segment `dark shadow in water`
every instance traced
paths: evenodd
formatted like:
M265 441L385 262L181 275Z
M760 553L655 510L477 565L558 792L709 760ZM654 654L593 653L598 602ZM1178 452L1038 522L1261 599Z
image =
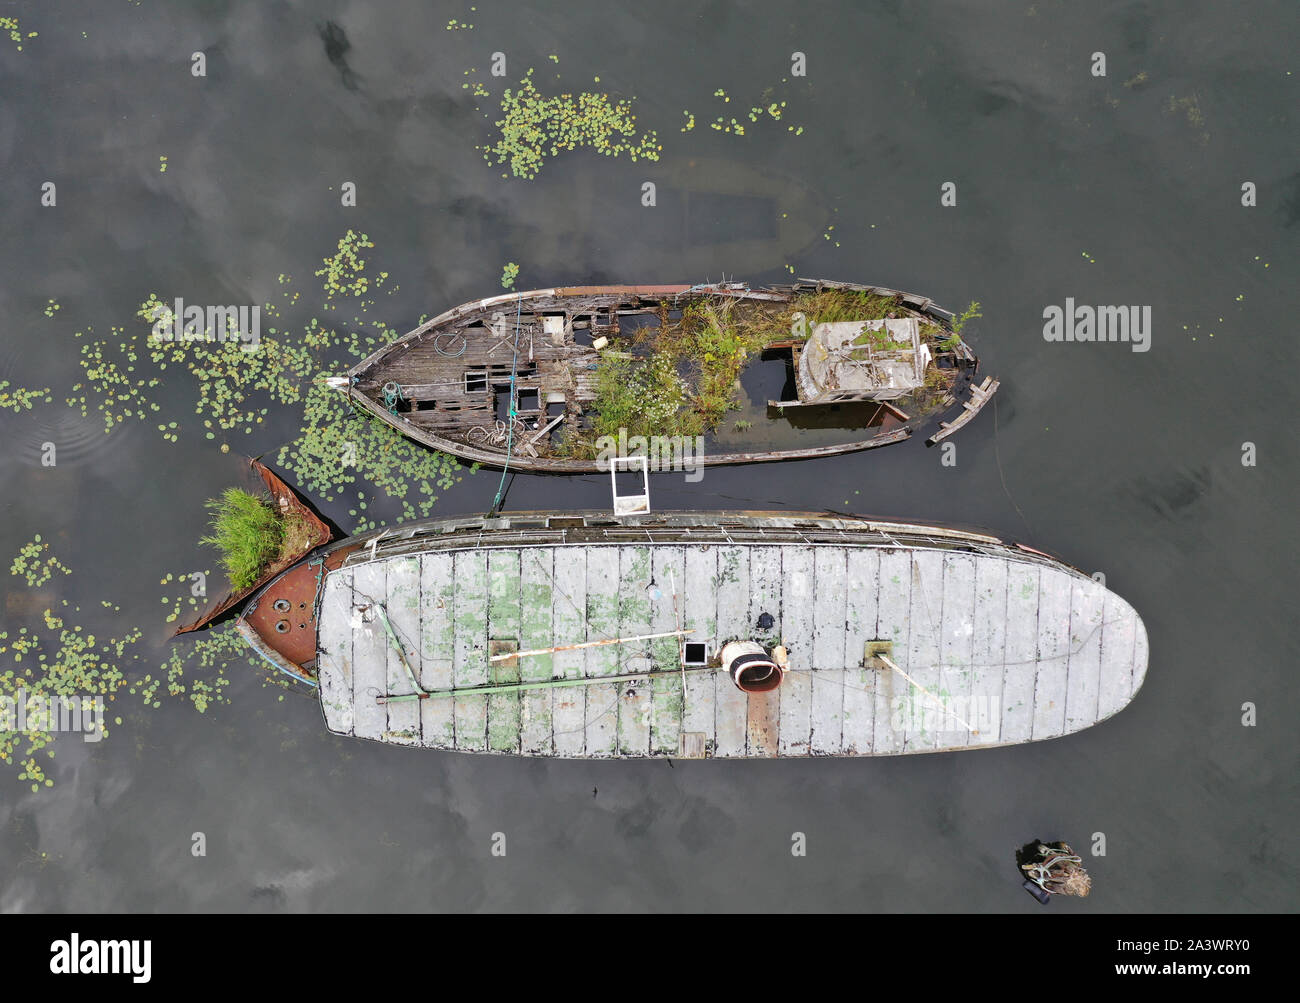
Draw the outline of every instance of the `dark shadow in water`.
M336 22L329 21L317 29L324 44L327 57L332 65L339 70L344 87L352 91L358 90L359 78L350 68L345 57L351 46L344 31Z

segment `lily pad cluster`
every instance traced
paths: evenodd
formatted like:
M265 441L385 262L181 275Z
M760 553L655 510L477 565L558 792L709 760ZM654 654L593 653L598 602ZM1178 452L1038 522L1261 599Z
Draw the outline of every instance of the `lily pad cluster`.
M590 92L544 96L534 86L531 67L518 86L504 90L501 101L502 118L495 122L501 137L483 150L487 163L508 164L513 176L531 180L536 177L547 158L582 147L607 156L627 155L634 161L641 159L657 161L662 147L654 130L639 133L632 107L635 98L612 100L607 94Z
M372 280L364 274L366 261L360 255L366 250L375 246L366 234L358 234L350 228L339 241L335 254L322 260L325 266L314 273L317 277L323 277L328 309L334 309L332 302L335 298L344 296L361 297L372 289ZM373 288L380 288L388 278L388 272L379 272L373 282Z
M430 515L437 498L434 489L449 490L460 478L461 467L453 457L415 445L372 416L348 407L345 396L320 382L308 392L305 407L305 423L299 436L279 451L277 464L291 473L297 486L332 502L360 482L402 505L402 521ZM367 513L369 502L365 490L357 491L357 507L348 510L357 520L353 531L362 532L384 524Z
M85 374L85 381L74 384L72 394L84 391L80 396L70 396L65 399L69 407L79 407L82 418L87 415L92 404L104 418L106 434L127 419L145 420L150 413L160 411L159 405L146 398L145 393L161 384L158 378L133 377L139 357L133 346L124 341L113 343L105 338L82 343L79 362ZM112 327L113 335L121 335L121 328ZM75 337L81 338L84 332L77 332Z
M11 385L8 381L0 380L0 409L18 412L22 410L31 410L34 402L41 399L47 404L53 399L49 396L50 388L39 389L16 387L9 389Z
M0 30L5 31L16 47L16 51L23 51L23 40L38 37L38 33L34 31L28 32L24 35L20 28L19 20L14 17L0 17Z
M33 541L22 546L11 564L10 571L12 575L24 577L28 588L39 587L51 579L56 572L71 574L71 570L60 562L57 557L51 556L42 560L43 555L49 548L49 543L43 542L40 534L35 534Z

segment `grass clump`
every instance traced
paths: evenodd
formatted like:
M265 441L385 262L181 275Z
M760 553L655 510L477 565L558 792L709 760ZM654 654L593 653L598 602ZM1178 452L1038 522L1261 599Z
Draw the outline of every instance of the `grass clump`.
M597 373L595 406L598 412L595 422L595 434L616 436L625 428L629 436L652 435L695 434L688 409L687 385L677 373L673 356L660 351L643 364L615 352L605 356Z
M219 499L210 499L205 505L213 514L212 524L213 534L202 538L201 542L216 547L232 584L237 589L248 588L256 582L263 570L280 555L285 535L284 520L267 501L241 489L232 487L226 489Z

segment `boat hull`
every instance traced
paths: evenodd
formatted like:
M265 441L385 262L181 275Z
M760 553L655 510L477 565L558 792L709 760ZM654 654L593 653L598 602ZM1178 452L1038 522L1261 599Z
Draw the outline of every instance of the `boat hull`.
M1140 617L1126 601L1064 562L986 534L930 525L786 513L676 513L615 521L592 512L561 515L514 514L495 519L429 520L358 538L325 575L317 599L316 673L326 726L336 734L413 747L556 758L779 758L892 755L996 747L1069 735L1106 719L1132 701L1146 675L1148 638ZM789 653L784 682L770 693L742 693L721 665L683 665L683 641L705 643L713 656L730 640L754 640Z
M923 296L869 285L802 279L797 284L750 289L738 284L707 286L667 285L562 287L496 295L448 310L361 361L335 383L356 404L413 441L481 465L525 471L572 474L608 471L606 460L530 454L511 437L509 448L487 442L485 430L492 425L492 412L487 409L487 384L510 377L517 364L510 341L495 331L470 337L463 332L488 330L482 326L494 315L516 328L518 316L566 315L571 323L555 359L538 357L538 366L584 363L576 368L594 368L598 353L573 344L572 317L606 310L611 320L620 314L620 304L644 312L660 301L680 305L703 295L785 303L800 292L845 290L899 298L900 309L950 331L953 315ZM974 383L979 360L963 341L954 350L960 371L941 407L916 417L897 420L886 414L882 425L846 430L844 440L794 448L712 449L690 457L691 468L829 457L868 450L905 441L919 429L939 423L931 442L945 437L974 416L997 389L997 382L986 379L982 387ZM484 370L483 401L467 399L458 386L445 392L457 395L454 404L431 401L428 411L406 411L385 396L385 387L418 385L434 396L464 377L465 360L476 351L482 354L467 368ZM539 334L528 338L529 353L552 351ZM453 356L439 344L460 346L464 336L465 356ZM574 395L591 394L589 385L567 388ZM544 411L534 424L540 429L548 417ZM958 415L952 423L940 420L954 412ZM472 430L483 440L467 441ZM532 426L520 438L530 438Z

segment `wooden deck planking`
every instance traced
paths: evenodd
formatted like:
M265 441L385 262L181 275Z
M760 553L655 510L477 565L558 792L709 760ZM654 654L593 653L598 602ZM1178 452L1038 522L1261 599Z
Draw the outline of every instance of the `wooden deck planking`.
M1145 671L1146 632L1130 605L1098 584L1067 570L1006 556L935 550L717 543L654 546L631 542L435 552L358 563L326 577L319 645L321 700L330 730L399 744L535 755L616 756L679 755L684 734L713 757L886 754L1048 738L1089 726L1127 703ZM788 646L791 669L781 690L765 695L743 695L723 671L680 673L680 638L672 637L537 656L488 666L489 641L514 641L522 650L676 630L682 626L716 658L724 641L749 638ZM412 691L399 646L426 690L499 682L670 670L654 680L383 705L374 697ZM891 640L891 657L933 696L947 702L947 711L896 673L861 666L869 640ZM382 604L399 642L391 643L376 609ZM769 631L756 626L765 611L776 621ZM673 599L674 584L682 608L680 625ZM972 737L961 718L980 730Z
M584 547L557 548L554 559L554 586L552 604L553 616L554 646L560 647L585 642L587 638L586 616L587 598L587 552ZM588 686L573 686L553 690L552 716L554 749L557 756L580 756L584 754L586 741L585 715ZM553 658L553 675L558 678L581 678L585 673L585 650L555 652Z
M650 547L624 547L619 552L618 613L620 636L629 637L651 633L651 600L647 591L652 573ZM650 750L650 722L652 699L652 681L645 680L618 684L617 727L617 747L619 756L647 756ZM657 667L653 663L651 641L642 641L622 646L627 672L652 670Z
M972 656L974 639L976 558L968 554L949 554L944 557L941 639L940 682L937 694L944 702L943 712L936 711L937 747L948 748L968 745L972 738L970 729L979 727L972 719Z
M697 544L684 547L683 608L683 629L694 630L682 640L710 642L710 656L717 655L717 618L714 582L717 572L717 546L711 546L703 551ZM704 734L708 743L715 741L715 673L687 670L683 722L683 732Z
M521 617L521 552L517 550L492 550L488 556L488 641L514 641L517 650L526 650L519 642ZM521 748L521 713L522 695L518 692L489 695L487 699L488 748L496 752L519 752ZM521 680L520 660L515 659L489 664L489 680L494 683L513 683Z
M422 631L420 557L405 557L383 562L386 572L386 609L391 624L400 641L407 663L418 680ZM388 740L396 744L417 745L421 743L421 723L420 704L428 701L405 701L386 704ZM387 694L408 694L414 692L411 676L403 662L401 655L390 643L387 654Z
M521 550L521 599L520 650L553 648L553 571L556 551L548 546ZM555 690L543 689L523 692L521 711L521 752L530 755L551 755L555 751L552 731L552 704ZM520 676L525 682L552 679L555 655L546 654L526 657L520 661Z
M790 657L789 670L782 685L779 746L781 756L800 756L809 754L812 723L812 683L811 668L813 663L814 561L811 549L785 547L783 551L782 635Z
M453 633L454 647L453 673L456 687L487 685L489 678L487 659L487 613L488 593L487 554L479 551L457 551L453 559L453 572L455 593ZM487 698L481 694L454 697L455 730L458 750L482 751L486 748Z
M752 640L756 629L749 617L750 603L750 564L748 547L724 546L718 548L718 566L716 590L718 644L737 639ZM748 696L732 683L725 667L715 676L715 707L716 741L714 755L721 757L744 756L746 748Z
M651 689L651 748L654 754L673 756L678 752L682 727L684 686L680 675L655 677ZM678 591L677 604L683 600L680 594L684 580L684 550L677 546L657 546L651 549L652 575L660 597L651 604L651 633L665 633L678 630L678 614L674 604L674 589ZM650 642L655 669L664 670L680 666L681 637L661 637Z
M615 639L621 636L618 612L619 548L611 546L587 547L587 641ZM586 685L586 709L584 723L586 734L586 755L595 758L615 756L617 750L618 694L617 683ZM619 674L631 647L626 645L606 645L585 649L585 674L589 677Z
M975 606L971 679L971 717L967 718L980 734L971 736L969 744L998 743L1002 716L1002 692L1006 643L1007 563L1004 559L984 558L975 563Z
M876 638L879 579L879 555L877 551L854 547L847 548L846 571L846 628L843 724L843 753L853 755L871 754L873 746L877 681L879 672L864 665L867 641Z
M782 576L782 548L774 546L753 546L749 551L750 591L749 621L756 631L756 641L765 633L757 628L757 622L764 612L773 617L773 626L766 633L767 638L780 640L781 634ZM761 756L775 756L779 749L780 703L782 688L762 694L750 694L747 699L746 716L746 750L748 755Z
M1105 596L1101 637L1101 661L1098 712L1101 719L1110 716L1127 703L1133 692L1133 670L1139 627L1136 615L1128 603L1113 593L1107 592Z
M813 630L810 714L810 751L816 755L837 755L843 747L844 672L846 650L847 586L847 558L843 547L819 547L814 552L814 600L812 604L812 626Z
M910 553L902 549L881 552L880 563L878 601L877 639L892 642L895 661L906 654L909 642L912 571ZM877 670L877 695L873 749L877 755L902 752L904 739L903 714L910 687L897 673L886 667Z
M1060 735L1064 729L1067 673L1071 648L1070 635L1070 609L1074 578L1065 572L1045 567L1040 584L1038 670L1031 738L1046 738Z
M912 577L909 637L906 660L893 659L928 694L900 677L894 682L896 694L907 692L904 717L904 750L921 751L938 747L938 728L946 726L946 717L935 700L941 699L941 627L943 620L943 586L945 574L945 555L932 551L916 551L911 558Z
M1029 741L1033 726L1038 638L1038 620L1040 569L1037 565L1008 560L1007 597L1007 626L1005 642L1001 743Z
M354 636L351 619L352 605L352 581L350 575L332 575L326 579L320 614L318 640L318 682L323 713L331 731L351 736L354 730L353 653Z
M378 702L377 697L388 692L387 667L389 643L383 623L374 605L386 603L386 562L374 562L357 567L353 575L354 606L352 612L363 624L354 634L354 731L357 736L377 740L382 739L387 728L387 713L385 705ZM371 607L363 613L356 610L362 604Z
M1098 705L1100 685L1102 632L1101 627L1105 592L1098 582L1076 579L1072 592L1069 633L1071 650L1067 672L1067 685L1064 728L1069 733L1090 725L1098 719Z
M454 599L453 560L451 554L435 552L421 555L421 606L423 621L421 635L419 674L422 686L427 690L450 689L454 684L454 646L452 622ZM421 720L422 742L426 747L451 748L455 747L454 699L439 698L419 701Z

